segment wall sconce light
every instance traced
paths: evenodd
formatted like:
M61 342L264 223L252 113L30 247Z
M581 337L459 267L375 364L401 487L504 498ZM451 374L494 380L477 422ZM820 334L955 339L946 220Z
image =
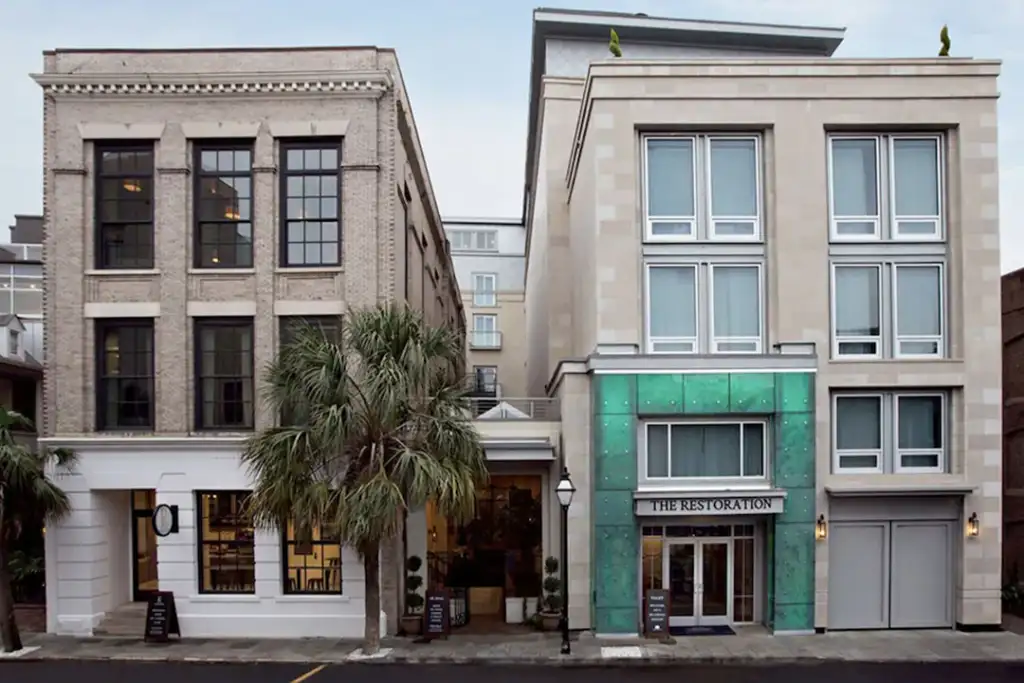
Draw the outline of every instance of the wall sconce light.
M816 523L815 532L816 540L821 541L827 539L828 529L827 521L822 513Z
M436 526L432 526L430 532L431 541L436 543L438 536Z
M976 512L973 512L967 521L966 532L967 537L972 538L977 538L980 534L980 523Z

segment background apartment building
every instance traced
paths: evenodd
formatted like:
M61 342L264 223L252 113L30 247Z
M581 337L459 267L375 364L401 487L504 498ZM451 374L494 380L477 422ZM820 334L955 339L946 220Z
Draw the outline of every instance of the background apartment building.
M169 51L61 50L44 53L44 72L34 76L44 95L46 357L44 429L48 445L72 447L81 457L76 473L61 480L71 497L74 513L46 535L48 631L79 635L141 628L141 610L120 607L159 589L174 591L183 634L190 636L360 636L363 630L362 569L355 551L315 532L300 543L292 527L278 532L255 531L240 512L251 483L238 463L243 439L276 420L259 399L261 372L295 319L308 318L333 326L351 308L401 298L422 309L432 323L464 327L462 307L414 120L394 51L370 47ZM402 566L396 547L384 550L384 612L393 631ZM157 539L150 520L157 504L178 506L180 529Z
M471 371L472 390L481 409L495 405L491 400L499 397L516 399L526 396L525 319L524 297L525 285L525 230L519 220L451 218L444 221L467 321L467 368Z
M1024 268L1002 275L1003 405L1003 526L1004 539L1003 562L1003 584L1020 581L1024 570Z
M984 629L1000 624L1001 500L1001 399L997 157L997 62L966 59L851 60L830 58L844 36L840 29L697 22L610 13L539 10L535 11L525 186L527 375L529 393L549 389L561 404L561 454L578 488L568 521L571 626L609 635L638 632L646 589L670 588L673 629L764 623L776 632L917 627ZM606 54L610 27L621 36L622 60Z

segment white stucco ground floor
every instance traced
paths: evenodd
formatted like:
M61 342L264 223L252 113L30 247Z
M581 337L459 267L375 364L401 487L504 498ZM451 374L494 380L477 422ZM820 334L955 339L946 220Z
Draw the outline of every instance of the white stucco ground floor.
M55 475L71 500L72 514L46 532L47 630L51 633L89 637L111 611L131 601L144 601L153 590L173 592L182 633L186 637L362 637L364 626L364 572L357 553L313 532L309 538L295 538L294 529L286 532L252 529L237 512L251 485L239 461L239 439L84 439L66 444L77 450L80 459L73 473ZM178 529L165 537L156 536L152 523L152 509L161 504L177 507ZM382 625L386 631L387 619L382 611Z

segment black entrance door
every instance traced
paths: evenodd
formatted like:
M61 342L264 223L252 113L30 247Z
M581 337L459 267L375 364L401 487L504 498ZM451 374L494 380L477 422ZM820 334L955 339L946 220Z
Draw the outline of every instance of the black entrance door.
M157 570L157 539L152 524L153 509L155 505L155 491L132 491L132 548L133 560L132 565L133 601L147 601L151 593L157 590L159 586Z

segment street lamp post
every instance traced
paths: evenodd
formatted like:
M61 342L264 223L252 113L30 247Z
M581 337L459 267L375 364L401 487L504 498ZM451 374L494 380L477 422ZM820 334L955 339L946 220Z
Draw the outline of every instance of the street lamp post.
M561 654L566 655L571 654L571 648L569 634L568 598L568 511L576 489L565 466L556 488L556 492L561 508L561 556L562 610L560 620L560 628L562 635Z

